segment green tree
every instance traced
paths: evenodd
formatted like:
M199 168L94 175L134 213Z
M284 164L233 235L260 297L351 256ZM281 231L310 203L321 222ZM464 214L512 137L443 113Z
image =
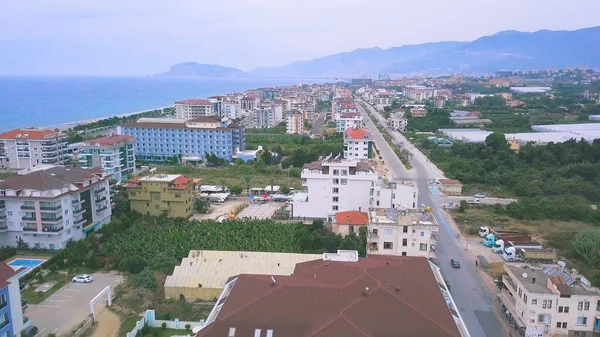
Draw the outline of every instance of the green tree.
M251 176L247 175L245 175L244 174L243 179L246 185L247 195L250 195L250 191L249 193L250 188Z
M210 204L208 201L204 201L199 199L196 199L194 202L194 210L198 213L203 214L207 214L210 209Z
M237 195L241 194L243 190L243 188L242 187L238 185L234 185L234 186L229 187L229 191L234 194Z
M146 267L140 272L129 277L129 282L135 287L139 287L149 289L155 289L157 286L157 281L150 269Z
M485 146L490 148L494 151L498 152L502 151L506 152L510 150L510 147L508 143L504 134L495 132L486 137L485 142Z
M145 259L139 256L133 256L125 258L122 262L122 264L121 269L122 269L135 274L140 272L145 268L147 267L148 263Z
M311 226L311 230L315 231L324 230L324 224L323 220L313 220Z
M572 252L575 256L583 261L590 266L600 266L600 231L595 230L593 231L578 232L571 246Z
M469 206L467 201L465 200L461 200L460 203L458 210L460 213L464 213L468 210Z
M286 194L286 195L290 193L290 187L286 186L281 186L280 191L282 194Z

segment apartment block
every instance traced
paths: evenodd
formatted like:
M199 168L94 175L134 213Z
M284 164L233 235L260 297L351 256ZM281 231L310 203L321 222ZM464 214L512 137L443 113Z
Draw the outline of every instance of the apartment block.
M285 118L286 122L286 133L291 134L302 134L304 131L304 115L300 112L297 111L286 114Z
M19 336L21 331L26 327L30 325L27 317L23 315L26 303L21 298L21 294L19 282L19 273L22 269L15 269L3 262L0 262L0 336Z
M566 270L562 261L558 265L550 266L546 265L514 264L504 264L504 274L502 278L503 290L497 295L502 303L502 311L509 322L521 335L532 336L546 336L591 337L600 331L598 318L599 314L598 304L600 300L600 292L598 288L593 288L588 280L576 272Z
M132 211L136 211L142 214L156 216L165 215L168 217L188 217L192 215L198 181L181 175L165 174L155 174L143 177L139 176L132 179L126 186L127 188Z
M95 231L111 221L111 208L109 202L109 181L110 175L101 169L89 169L69 168L54 166L33 169L22 175L10 177L0 183L0 245L15 246L21 240L32 248L58 250L64 248L69 240L78 240L84 237L91 231Z
M136 141L138 159L150 161L164 161L179 157L186 157L190 160L202 160L207 152L220 158L231 160L234 153L245 148L245 130L243 126L232 124L228 118L208 117L200 117L190 120L151 118L142 118L136 123L122 125L117 128L119 134L133 136Z
M420 256L428 258L435 258L435 246L437 242L436 234L439 230L439 226L430 214L409 212L407 209L391 208L387 209L373 209L369 210L369 217L367 238L368 246L367 254L382 255L413 256Z
M355 127L353 128L349 128L345 131L343 136L344 144L344 158L348 159L367 160L372 157L373 149L373 138L371 134L368 129L364 129Z
M271 127L275 125L275 113L273 107L269 105L261 105L256 106L253 110L253 119L254 123L253 128L267 128Z
M231 119L236 119L241 117L241 112L240 103L237 101L227 101L222 103L222 116Z
M111 135L86 141L78 147L79 149L77 156L81 167L86 169L89 168L101 168L108 173L112 175L112 178L121 181L126 178L128 174L133 174L135 170L136 143L134 136L124 135Z
M202 117L214 116L216 115L213 109L213 104L210 100L204 99L189 99L175 102L176 118L186 120Z
M25 128L12 130L0 134L0 165L6 169L15 170L27 169L42 165L60 165L64 164L64 151L67 147L66 138L59 133L53 130L43 129Z
M395 113L391 115L390 115L387 121L388 126L394 130L400 131L401 132L405 132L408 124L408 122L403 113Z
M361 127L363 119L362 115L358 113L338 113L335 118L336 126L336 131L339 133L343 132L349 128Z

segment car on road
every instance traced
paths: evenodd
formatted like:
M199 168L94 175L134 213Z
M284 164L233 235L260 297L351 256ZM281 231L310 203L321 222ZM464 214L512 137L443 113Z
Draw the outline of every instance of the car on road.
M476 194L472 197L479 198L485 198L486 196L486 195L479 193Z
M28 337L32 337L37 335L39 329L35 326L29 326L23 330L21 334L21 336Z
M86 274L82 274L74 277L73 276L72 282L79 283L90 283L93 281L93 277L90 275Z
M453 268L460 268L460 262L456 260L452 259L451 258L450 263Z

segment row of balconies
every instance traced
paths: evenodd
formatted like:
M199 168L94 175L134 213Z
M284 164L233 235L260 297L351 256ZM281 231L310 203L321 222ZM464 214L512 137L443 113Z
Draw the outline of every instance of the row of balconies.
M60 233L64 230L64 226L42 226L42 230L40 232L37 227L23 227L23 231L26 232L32 232L51 233L56 234Z

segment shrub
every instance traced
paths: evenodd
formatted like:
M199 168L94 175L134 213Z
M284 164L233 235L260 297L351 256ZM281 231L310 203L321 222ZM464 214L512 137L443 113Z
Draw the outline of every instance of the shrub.
M133 256L124 259L121 264L121 269L128 271L135 274L140 272L146 268L148 264L146 260L143 258L139 256Z
M167 325L166 322L163 322L161 326L163 329L166 329Z
M185 327L185 329L190 330L191 326L190 324L186 324Z
M230 192L236 195L238 195L242 193L243 189L242 187L238 185L234 185L229 188Z
M129 277L129 281L132 285L136 287L140 287L148 289L153 289L157 287L157 282L153 274L147 266L140 272Z

